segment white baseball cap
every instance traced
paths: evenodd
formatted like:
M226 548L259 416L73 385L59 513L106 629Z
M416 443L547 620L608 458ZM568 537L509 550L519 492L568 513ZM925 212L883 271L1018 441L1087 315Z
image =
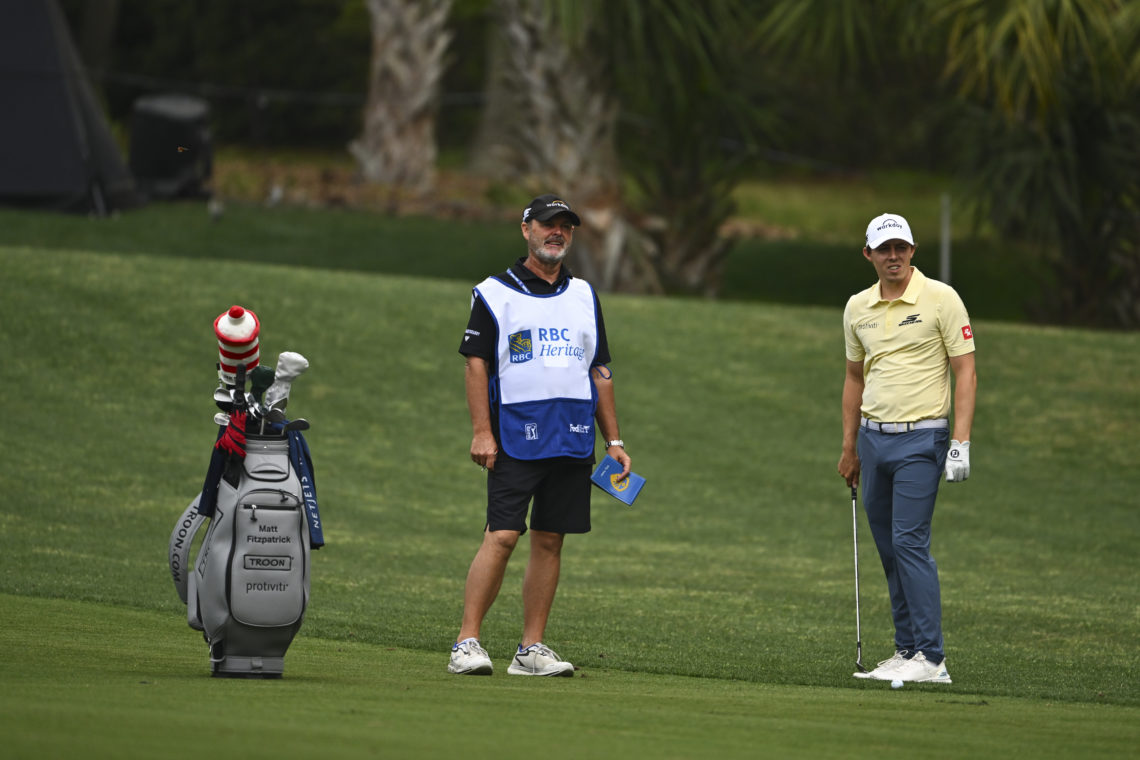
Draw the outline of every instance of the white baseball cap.
M905 218L897 214L885 213L874 218L869 224L866 231L866 247L872 250L877 248L886 241L894 239L902 239L911 245L915 245L909 224Z

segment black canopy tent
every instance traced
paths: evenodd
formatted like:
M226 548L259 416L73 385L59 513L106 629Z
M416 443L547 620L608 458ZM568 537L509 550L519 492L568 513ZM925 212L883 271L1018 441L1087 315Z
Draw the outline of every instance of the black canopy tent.
M4 0L0 5L0 204L100 214L137 204L134 183L93 92L64 17L55 0Z

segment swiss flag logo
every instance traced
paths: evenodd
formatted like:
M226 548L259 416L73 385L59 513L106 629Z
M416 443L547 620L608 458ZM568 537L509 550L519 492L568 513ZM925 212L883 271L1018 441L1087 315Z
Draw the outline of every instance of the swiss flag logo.
M964 340L971 340L973 336L971 326L967 325L961 328Z

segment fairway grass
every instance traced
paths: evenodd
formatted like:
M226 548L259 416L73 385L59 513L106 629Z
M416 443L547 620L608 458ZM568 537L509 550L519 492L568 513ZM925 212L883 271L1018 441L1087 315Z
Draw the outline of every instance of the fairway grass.
M206 648L199 635L171 616L98 604L0 595L0 642L6 655L0 663L0 735L5 736L5 757L15 760L51 757L116 758L246 757L413 758L586 758L895 758L1126 757L1140 740L1140 707L1045 702L1037 699L965 697L944 686L910 686L897 692L881 682L844 688L804 687L633 673L586 666L572 680L507 677L503 659L492 677L456 677L445 672L447 654L299 636L288 653L284 678L270 681L215 679L208 675Z
M484 524L485 476L469 460L470 430L458 347L469 309L471 282L240 262L0 246L0 377L6 420L0 429L5 497L0 503L1 732L7 757L189 755L209 740L245 755L357 754L373 756L738 757L898 756L1061 757L1134 754L1140 693L1135 555L1140 542L1140 334L1056 329L974 320L980 382L969 481L941 487L933 545L941 576L950 686L891 690L852 679L855 636L850 493L836 473L843 371L842 304L818 308L603 295L623 437L646 485L634 508L595 495L591 535L570 537L546 641L585 676L560 683L449 677L444 667L461 615L463 582ZM215 317L236 302L259 314L264 362L287 350L303 352L312 366L293 388L288 412L306 418L327 545L312 557L312 604L279 683L211 680L200 635L190 630L166 567L166 543L178 517L201 487L214 438ZM860 514L863 652L866 665L890 656L892 631L882 573ZM481 637L502 672L519 636L524 538Z

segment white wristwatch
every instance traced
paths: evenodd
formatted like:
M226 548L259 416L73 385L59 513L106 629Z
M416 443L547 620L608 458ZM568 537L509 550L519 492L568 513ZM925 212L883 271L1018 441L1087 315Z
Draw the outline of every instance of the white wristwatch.
M624 448L624 441L620 439L615 439L613 440L607 440L606 445L607 449L614 446L618 446Z

